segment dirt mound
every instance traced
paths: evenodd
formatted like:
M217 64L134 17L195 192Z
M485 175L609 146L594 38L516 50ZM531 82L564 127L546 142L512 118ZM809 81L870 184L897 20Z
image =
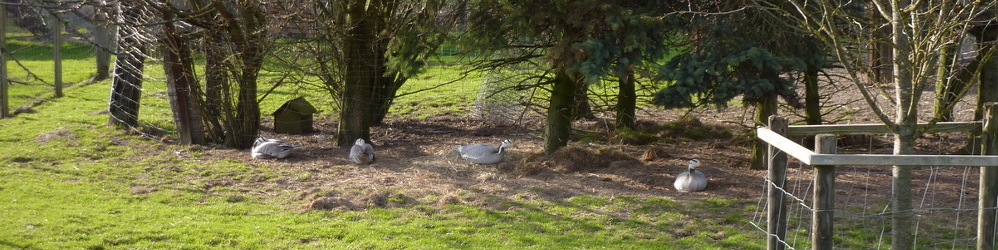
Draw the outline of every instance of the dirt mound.
M416 200L403 194L395 193L385 190L353 190L345 193L334 191L323 191L320 189L314 189L300 193L298 199L311 200L309 203L300 208L303 210L359 210L375 208L396 208L418 203Z
M74 138L75 132L71 131L69 127L60 127L55 130L50 132L43 133L36 136L35 139L37 141L41 144L45 144L56 138L64 138L67 142L72 142L76 141Z
M543 169L549 170L564 174L579 172L587 172L591 170L612 167L619 167L623 165L642 165L640 161L620 151L608 148L602 148L595 152L585 148L573 146L568 146L558 150L550 155L546 156L541 153L535 153L523 159L520 163L516 165L518 176L527 176L535 174Z

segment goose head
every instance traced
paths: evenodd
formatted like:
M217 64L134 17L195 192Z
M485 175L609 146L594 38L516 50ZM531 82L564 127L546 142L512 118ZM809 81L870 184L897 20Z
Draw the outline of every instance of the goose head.
M700 161L697 159L691 159L689 162L689 169L693 170L700 166Z
M501 142L499 146L500 152L502 148L510 147L514 146L514 144L512 140L506 139Z

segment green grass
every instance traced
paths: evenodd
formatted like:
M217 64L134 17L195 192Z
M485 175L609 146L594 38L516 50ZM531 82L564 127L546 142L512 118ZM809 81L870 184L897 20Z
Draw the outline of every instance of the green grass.
M13 52L12 59L8 63L8 71L9 77L12 81L8 92L11 98L8 102L12 109L24 106L32 106L34 102L51 97L55 94L55 82L54 65L51 45L40 46L34 43L15 41L8 43L8 49ZM63 43L62 82L64 86L69 86L86 81L94 76L94 54L92 46L74 42Z
M581 196L563 201L536 200L528 202L510 201L510 205L522 208L510 211L493 211L465 205L449 205L439 209L422 204L401 208L378 208L361 211L336 212L326 211L300 213L287 210L260 199L237 200L181 188L136 195L129 194L129 174L141 173L129 165L102 160L88 163L68 161L43 168L27 167L25 163L2 170L0 209L7 212L0 229L8 234L0 237L0 245L18 248L60 249L65 248L197 248L210 247L265 248L327 247L340 248L563 248L660 248L664 245L674 249L687 248L756 248L759 236L741 225L703 221L690 225L670 222L687 216L681 211L703 206L711 210L726 209L710 205L710 200L682 205L669 199L652 199L620 197L611 201L607 197ZM641 207L630 217L607 215L629 207ZM731 235L718 240L718 234ZM690 233L702 229L709 232Z
M466 203L441 206L417 201L394 200L401 206L344 211L298 211L289 195L266 196L258 194L278 188L271 183L308 179L308 170L292 168L271 168L266 165L227 159L209 160L198 157L175 157L176 152L200 153L196 147L163 144L107 127L106 105L110 85L108 81L67 87L65 97L53 99L34 108L38 112L19 114L16 118L0 120L0 193L0 248L55 249L177 248L197 249L208 248L408 248L429 249L452 248L499 248L732 249L755 249L763 242L762 233L747 225L747 214L755 210L754 202L731 200L678 201L667 197L656 198L627 196L577 196L562 200L502 198L488 200L512 209L498 210ZM472 101L479 80L474 79L402 98L399 106L432 99L439 104L433 110L397 109L398 114L423 115L464 112ZM143 122L169 129L170 116L162 82L149 81L143 99ZM402 92L454 79L461 69L455 66L432 69ZM278 88L281 92L261 104L265 113L296 91ZM544 192L540 187L525 192ZM148 72L156 80L154 67ZM469 190L471 196L481 191Z
M428 249L451 248L657 248L738 249L757 248L762 234L750 229L740 220L699 220L691 224L683 222L740 207L745 211L752 211L751 202L708 199L683 203L669 198L578 196L563 200L493 200L515 209L497 211L469 205L449 205L442 207L415 203L396 208L375 208L357 211L322 211L304 212L288 209L286 199L258 197L236 185L228 188L210 188L210 182L220 180L238 181L264 177L278 179L301 175L304 170L274 169L261 165L249 165L233 160L204 161L172 157L174 151L186 148L139 139L100 125L100 116L81 116L54 122L67 107L83 112L100 109L102 105L59 105L73 97L53 101L39 108L40 112L0 121L4 134L13 134L0 143L6 149L0 155L0 208L5 214L0 220L0 245L15 248L55 249L74 248L96 249L119 248L415 248ZM76 95L90 89L104 89L100 84L73 90ZM158 191L136 192L154 184Z
M466 116L471 112L471 108L474 103L482 78L481 74L473 73L463 78L463 74L466 69L462 66L437 66L429 69L423 74L409 80L399 89L399 94L403 94L422 91L416 94L402 96L396 100L390 111L390 116L422 119L437 115L447 115ZM460 82L440 85L460 79Z
M215 248L408 248L429 249L452 248L502 248L721 249L760 249L766 241L763 234L749 224L758 208L755 200L704 199L682 200L666 197L581 195L563 199L535 198L546 191L538 186L506 198L486 197L487 203L510 209L497 209L471 204L434 205L435 197L415 197L416 202L389 196L395 206L346 211L297 211L292 197L274 183L307 181L312 172L296 168L271 168L265 164L247 163L233 159L203 160L199 148L163 144L104 126L108 118L105 113L110 84L106 81L88 85L68 85L65 97L50 100L35 108L37 112L0 120L0 232L0 248L51 249L185 248L190 249ZM483 76L474 74L458 82L398 98L389 116L411 118L424 118L439 115L467 115L480 88ZM152 64L146 70L141 114L144 125L168 131L173 128L161 67ZM837 223L836 248L867 248L889 246L889 231L882 239L883 218L872 228L868 218L855 218ZM331 116L335 105L327 93L289 83L279 87L259 104L265 117L285 101L304 95L320 110L320 115ZM960 229L950 229L950 216L921 219L918 246L948 243L946 236L960 234L962 239L972 238L972 215L963 215ZM454 64L430 67L426 73L410 80L399 93L411 93L460 78L464 68ZM44 79L51 79L51 47L14 43L15 53L27 67ZM653 129L698 139L731 136L713 127L676 122ZM12 86L12 107L50 96L52 87L40 82ZM66 82L79 83L92 76L92 59L86 56L68 56L63 66L67 69ZM793 219L789 232L797 248L809 248L809 222ZM269 90L278 75L274 72L261 72L261 91ZM74 55L86 55L90 49L68 43L63 49ZM611 85L600 85L596 93L611 97L616 91ZM26 79L26 72L12 64L11 75L16 79ZM465 196L484 196L482 189L470 189ZM649 137L648 131L634 131L626 136ZM972 247L972 242L956 242L957 248ZM192 157L176 157L177 152L188 152ZM266 192L285 192L280 195L259 195Z

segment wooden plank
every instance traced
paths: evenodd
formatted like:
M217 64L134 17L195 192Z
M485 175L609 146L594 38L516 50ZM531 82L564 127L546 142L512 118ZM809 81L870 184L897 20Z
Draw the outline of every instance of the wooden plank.
M814 165L814 191L812 226L812 248L818 250L833 249L834 243L834 227L835 179L835 165ZM835 154L837 150L837 139L835 135L827 134L823 134L816 137L815 148L822 154Z
M791 156L806 163L809 162L811 157L815 153L810 150L765 127L757 127L757 137L762 140L786 153Z
M7 55L3 53L0 53L0 118L6 118L11 115L9 103L9 87L7 79ZM0 4L0 51L6 51L6 34L7 36L6 28L7 24L6 20L7 18L6 5Z
M767 177L771 184L767 186L767 216L768 250L783 250L786 246L783 239L786 239L788 203L784 200L787 194L784 191L786 179L787 163L787 154L775 147L769 144L768 149L768 173ZM771 116L769 122L769 126L774 133L779 134L785 134L787 129L788 123L785 118L775 116Z
M890 129L885 124L839 124L837 125L799 125L789 126L787 134L791 136L806 136L820 134L882 134L891 133ZM981 122L939 122L931 126L927 123L922 123L918 125L920 129L925 129L926 133L949 132L965 132L981 129Z
M801 159L805 164L814 165L847 165L892 166L896 165L909 166L998 166L998 156L957 155L889 155L867 154L812 154L806 159Z
M889 155L867 154L817 154L765 127L759 127L757 130L757 137L808 165L858 165L881 166L892 166L896 165L909 166L998 166L998 156L956 155Z

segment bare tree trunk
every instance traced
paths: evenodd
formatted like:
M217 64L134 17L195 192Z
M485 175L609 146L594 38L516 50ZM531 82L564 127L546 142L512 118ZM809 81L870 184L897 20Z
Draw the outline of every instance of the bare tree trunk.
M769 117L777 114L778 106L778 99L776 95L765 99L761 102L756 104L755 120L757 125L763 125L768 124ZM763 170L768 168L767 159L768 151L767 144L760 139L756 139L753 145L753 150L750 168L756 170Z
M871 29L870 38L871 42L870 45L869 57L870 67L872 71L873 79L870 80L876 84L890 83L893 77L891 76L892 72L891 67L892 58L891 51L891 44L888 40L890 36L891 30L887 27L886 22L882 16L875 11L869 11L871 21L875 27L881 27ZM873 10L877 9L873 2L868 2L867 10Z
M961 50L962 40L958 39L954 43L946 46L940 52L935 88L935 96L933 110L933 116L936 121L943 122L953 121L953 109L955 105L964 95L967 89L973 84L975 75L976 68L980 66L980 57L975 57L972 61L963 67L959 61Z
M174 121L176 125L180 142L184 144L202 144L206 143L201 113L201 108L197 99L198 90L190 57L192 52L183 36L176 29L172 21L174 16L172 12L163 12L163 19L167 21L163 25L163 61L171 107L173 111Z
M821 104L820 88L818 79L821 71L819 65L808 63L804 73L805 97L805 122L809 125L819 125L823 123ZM811 136L805 138L803 146L811 148L815 145L815 137Z
M893 46L893 70L896 106L894 154L899 155L913 154L917 120L918 98L915 92L911 65L906 60L911 51L910 39L904 29L908 23L908 19L900 8L907 8L910 4L908 0L904 0L892 8L890 26L892 30L891 38ZM893 211L892 220L892 249L912 249L914 239L912 217L913 217L911 195L911 168L907 166L894 166L893 170L891 207Z
M108 79L110 76L110 62L111 54L115 53L115 39L116 25L107 17L112 17L117 15L118 8L110 6L99 8L98 12L103 10L104 14L98 15L104 18L98 19L93 32L97 47L96 52L96 69L97 71L94 80L98 81ZM114 6L120 5L115 1Z
M592 108L588 94L588 90L589 84L582 81L578 81L580 82L576 82L574 97L572 118L573 120L586 119L594 119L595 115Z
M226 145L236 148L245 149L252 147L259 131L260 121L260 110L257 98L257 85L258 75L263 63L266 48L268 44L266 40L267 34L267 20L260 2L246 1L237 5L238 11L230 12L219 4L215 5L216 9L222 16L227 25L230 42L234 45L239 63L235 77L238 88L235 120L229 120L225 122L230 127L226 139Z
M372 1L369 6L366 1L354 0L348 4L350 27L345 43L346 65L345 82L343 92L337 137L337 145L343 146L352 144L358 138L369 139L374 104L373 91L380 77L376 72L380 56L377 51L372 45L377 43L378 17L371 13L380 6L380 1Z
M820 73L820 65L807 64L804 74L805 96L805 120L807 125L819 125L823 123L822 119L820 89L818 78Z
M935 95L933 109L933 118L941 122L953 121L952 109L946 107L956 99L951 87L960 81L948 82L950 73L954 70L952 66L955 61L953 58L956 54L959 47L958 43L945 46L939 53L939 66L937 70L935 86Z
M96 52L96 74L94 78L95 81L105 80L110 77L110 60L112 52L107 50L113 45L113 38L110 38L113 28L98 26L94 32L97 43L99 47Z
M980 46L976 60L980 61L980 67L986 70L980 70L978 94L973 118L976 122L984 119L985 104L991 102L998 102L998 69L998 59L994 58L995 48L993 42L998 40L998 30L993 29L982 29L975 32L978 38L978 46ZM979 131L973 131L968 134L971 139L966 147L965 151L972 153L977 153L981 152L981 147L978 140L973 139L981 136Z
M225 64L227 49L223 32L218 29L206 29L203 41L204 65L205 91L204 95L205 103L214 107L208 107L202 106L204 115L207 135L211 141L222 143L226 140L225 135L226 128L222 126L222 122L235 120L232 104L233 97L232 96L229 82L230 76Z
M636 98L637 100L634 72L633 68L629 68L619 76L618 83L619 87L617 99L615 122L615 127L619 129L624 128L628 128L633 129L635 125L635 120Z
M577 88L577 81L564 70L560 70L556 75L554 80L554 84L551 95L550 105L548 109L547 120L545 124L545 141L544 148L545 154L550 154L567 145L570 136L573 111L575 104L575 96Z

